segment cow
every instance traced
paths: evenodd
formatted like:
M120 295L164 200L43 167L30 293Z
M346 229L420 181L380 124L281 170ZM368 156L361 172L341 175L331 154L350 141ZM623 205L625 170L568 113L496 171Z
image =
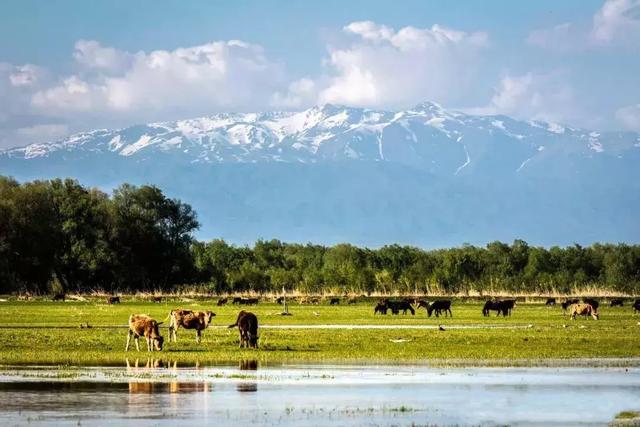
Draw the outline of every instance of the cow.
M623 303L623 299L619 298L617 299L612 299L610 303L610 306L613 307L618 306L623 307L624 305Z
M196 329L196 342L200 344L202 331L208 327L212 319L216 315L211 311L197 311L178 309L173 309L169 315L170 320L169 329L169 339L170 343L173 337L173 342L177 342L177 331L181 326L185 329Z
M224 297L226 298L220 298L217 302L217 306L222 306L227 304L228 300L228 298Z
M511 299L509 300L503 300L501 301L502 305L506 310L506 314L510 316L511 316L511 311L515 308L516 304L516 300L515 299ZM503 317L505 314L504 309L503 311Z
M257 298L241 298L239 304L242 305L256 305L259 303L259 299Z
M239 347L241 348L245 347L254 348L258 348L258 320L254 313L243 311L238 314L237 321L233 324L228 326L228 328L238 327L240 336L240 342Z
M445 317L447 316L447 312L452 318L451 304L451 300L436 300L427 306L427 312L430 318L434 310L437 318L444 310Z
M163 322L159 322L147 315L140 314L138 315L132 314L129 318L129 326L125 351L129 351L131 337L134 336L137 351L140 351L139 344L139 337L144 336L147 342L147 349L149 352L158 351L162 351L164 338L159 334L159 326Z
M577 299L566 299L565 301L561 303L562 310L565 311L566 311L568 307L574 304L576 304L580 301Z
M285 299L285 297L281 296L277 298L276 297L275 303L276 301L276 304L282 305L284 303Z
M155 303L162 303L162 297L160 296L153 296L152 300L154 304Z
M106 302L111 305L112 304L119 304L120 302L120 297L118 296L111 296L109 297L108 297Z
M387 304L383 302L378 302L374 309L374 315L378 313L385 315L387 314L388 308Z
M234 297L232 301L232 304L240 304L243 298L241 297Z
M63 293L57 293L53 295L51 299L53 301L62 301L64 302L66 298L66 295Z
M579 303L573 304L569 307L569 312L572 320L575 320L577 315L581 315L586 317L591 316L596 320L598 320L599 316L596 309L589 304L585 303Z
M404 315L406 315L407 311L410 311L412 315L415 315L415 311L411 304L410 300L405 299L398 301L387 301L387 305L390 310L391 308L392 314L396 315L399 314L399 311L402 310Z
M556 303L556 298L548 298L545 303L545 305L550 306L554 306Z
M501 314L505 317L510 314L510 310L515 304L515 300L508 300L502 301L488 300L485 304L482 311L483 316L489 316L491 311L497 311L497 317Z
M584 298L582 302L586 304L587 304L591 305L594 310L597 311L599 307L599 302L596 300L592 298Z
M636 312L640 312L640 299L636 299L633 305L634 313Z
M339 305L340 303L340 298L331 298L329 304L332 305Z

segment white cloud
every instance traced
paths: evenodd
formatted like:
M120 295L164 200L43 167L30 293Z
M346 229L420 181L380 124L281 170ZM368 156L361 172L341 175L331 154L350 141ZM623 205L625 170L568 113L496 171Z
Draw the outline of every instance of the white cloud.
M450 29L436 25L426 29L404 27L397 31L389 27L368 21L350 23L342 30L348 39L345 47L329 47L329 57L325 64L328 69L327 83L319 92L319 101L370 107L393 106L402 106L427 99L446 103L460 96L470 82L475 71L482 51L488 44L488 35L482 32L469 33Z
M492 115L501 114L525 120L533 119L542 121L574 124L578 126L593 126L593 122L589 120L589 114L578 107L573 90L566 77L563 73L542 74L528 73L516 76L507 75L502 78L491 99L487 106L475 109L468 109L471 113Z
M9 75L9 80L12 86L17 87L33 87L38 84L43 72L40 68L32 64L24 64L26 65L18 66L14 67L14 69Z
M594 15L591 23L565 23L549 28L535 30L530 32L526 40L528 44L553 50L565 51L570 50L581 50L614 46L621 47L633 47L640 46L640 0L606 0L601 7Z
M599 44L610 44L614 43L625 44L640 44L640 0L607 0L599 11L595 15L593 19L593 27L591 32L591 36L594 41Z
M295 109L315 103L317 95L317 89L316 84L311 78L306 77L295 81L290 84L286 93L277 92L272 96L271 103L272 106L280 108L288 108Z
M640 104L636 104L621 108L616 111L616 118L620 124L621 124L627 129L640 132Z
M134 120L152 120L167 116L201 114L230 109L265 108L275 90L282 86L283 78L281 67L267 58L260 46L232 40L224 42L217 42L170 51L164 50L131 54L102 46L95 42L87 41L77 42L74 57L81 66L91 69L90 73L79 73L65 78L57 85L33 94L33 106L43 113L55 112L65 115L81 113L108 112L115 116L124 115Z

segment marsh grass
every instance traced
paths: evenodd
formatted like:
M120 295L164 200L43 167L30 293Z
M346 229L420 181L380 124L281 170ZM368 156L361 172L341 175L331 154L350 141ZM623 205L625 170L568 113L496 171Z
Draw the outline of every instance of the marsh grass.
M87 365L124 366L126 359L159 358L165 362L182 365L237 363L242 360L257 360L261 364L298 363L350 363L365 364L388 363L412 363L450 366L554 366L563 362L589 364L591 359L605 358L604 364L620 366L637 364L640 356L640 315L634 315L630 306L610 308L603 304L599 321L580 319L572 321L557 307L547 307L538 302L519 302L510 318L481 316L481 302L467 299L453 301L453 318L429 318L422 308L414 315L374 316L372 302L336 306L291 304L292 317L280 316L281 306L271 303L262 303L247 309L256 313L262 325L441 325L445 331L434 329L260 329L260 349L238 349L238 330L223 327L233 323L241 307L231 305L216 307L214 299L177 297L163 300L161 304L126 298L118 305L107 305L103 299L90 298L86 301L55 302L45 301L9 301L0 303L0 363L4 365ZM218 327L204 331L202 345L195 344L195 332L179 330L177 343L165 343L165 350L160 353L124 351L127 318L133 313L146 313L165 323L161 327L166 339L167 316L171 308L211 309L217 314L212 323ZM478 326L477 329L446 329L456 325ZM488 328L496 325L516 328Z

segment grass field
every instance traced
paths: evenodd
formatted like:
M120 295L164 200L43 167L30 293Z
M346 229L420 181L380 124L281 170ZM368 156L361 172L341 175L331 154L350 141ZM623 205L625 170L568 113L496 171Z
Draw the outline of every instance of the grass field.
M563 314L560 307L547 307L540 303L519 303L510 318L481 316L482 302L453 300L453 318L428 318L424 309L417 310L416 315L373 316L373 301L351 305L329 306L326 302L320 305L290 304L291 316L281 316L282 307L271 303L263 303L247 309L257 314L261 325L444 325L445 331L429 329L261 329L259 350L239 350L237 330L221 327L234 323L239 307L231 305L217 307L214 300L178 298L157 304L124 298L121 305L107 305L102 298L83 302L19 301L11 300L0 302L0 365L124 365L127 360L146 360L150 355L146 351L125 353L126 328L99 328L103 326L124 326L131 313L147 313L164 322L161 333L168 339L166 316L172 308L212 309L217 315L212 322L213 328L204 331L202 344L195 344L195 332L180 329L177 343L165 343L164 352L152 356L165 362L186 366L195 364L236 363L242 360L256 360L263 364L296 363L418 363L476 365L545 365L549 360L561 359L570 364L572 360L591 358L640 358L640 315L634 315L630 306L611 308L602 303L599 321L580 319L573 321ZM80 324L88 324L91 328L80 328ZM146 344L141 340L141 348L146 349Z

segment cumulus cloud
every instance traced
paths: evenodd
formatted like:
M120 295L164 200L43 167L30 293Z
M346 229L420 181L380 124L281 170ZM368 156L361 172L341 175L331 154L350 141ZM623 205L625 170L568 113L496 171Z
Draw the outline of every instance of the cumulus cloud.
M169 51L161 50L133 54L103 47L96 42L84 41L77 43L74 57L79 64L92 70L87 74L79 73L66 77L57 85L35 93L33 97L33 105L41 112L56 111L60 114L76 114L80 112L108 112L114 115L127 115L139 120L152 119L173 115L205 114L228 109L265 108L274 91L282 85L283 74L280 66L267 58L260 46L233 40L212 43Z
M317 96L317 85L311 78L305 77L290 83L286 92L277 92L272 96L271 105L275 107L296 109L315 103Z
M640 104L636 104L620 108L616 112L616 118L620 124L626 128L626 129L640 132Z
M329 57L325 62L328 74L326 83L319 93L319 101L369 107L392 106L402 106L427 99L446 103L454 100L463 93L475 72L482 52L488 46L488 35L483 32L466 33L437 25L422 29L409 26L398 30L369 21L351 23L343 28L343 34L347 39L345 45L340 47L329 46Z
M471 113L491 115L498 114L508 115L517 118L526 120L530 119L561 123L570 123L580 125L593 125L593 122L588 122L589 114L578 107L573 90L566 77L562 72L545 74L527 73L520 75L507 75L502 78L487 106L468 110Z
M602 6L594 15L591 23L565 23L549 28L538 29L529 33L526 42L530 45L559 51L572 50L581 50L614 46L621 47L635 47L640 46L640 0L606 0Z

